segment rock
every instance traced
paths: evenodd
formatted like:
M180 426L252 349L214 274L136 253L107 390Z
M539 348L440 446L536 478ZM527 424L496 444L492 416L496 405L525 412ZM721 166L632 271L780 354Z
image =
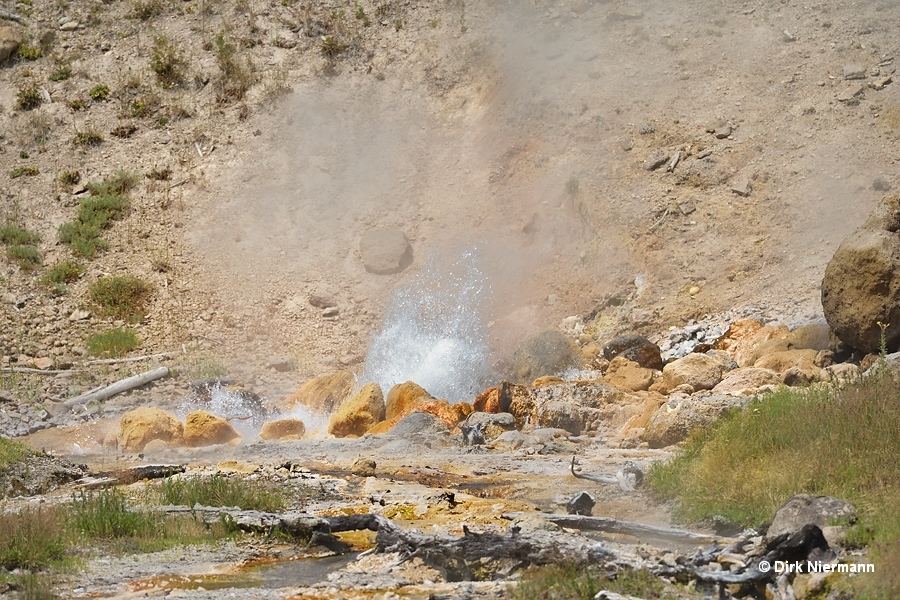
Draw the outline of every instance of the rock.
M355 383L355 378L352 372L348 370L344 370L328 375L317 377L306 382L293 394L278 403L278 407L285 412L290 412L297 405L303 405L315 412L327 414L332 412L338 406L349 396Z
M733 181L730 187L731 191L742 197L746 197L750 195L752 191L752 186L749 179L745 177L741 177Z
M850 346L866 353L877 353L880 349L882 331L879 323L885 324L884 339L890 352L900 346L900 277L895 277L900 265L900 192L885 197L863 225L843 241L826 268L822 284L822 302L825 318L837 337Z
M643 165L645 170L649 171L653 171L661 167L667 163L670 157L670 156L666 151L660 150L655 150L649 154Z
M482 391L475 399L473 403L473 408L475 412L481 412L496 413L505 412L500 405L500 388L497 386Z
M32 363L35 368L41 370L48 370L52 367L54 363L52 359L47 357L43 357L34 359Z
M122 415L120 422L121 433L119 437L122 453L140 453L150 441L158 439L173 445L180 445L183 438L184 426L176 417L160 409L151 407L140 407Z
M806 525L816 525L822 529L836 521L851 523L856 521L856 507L850 503L837 498L825 496L813 496L806 494L798 494L789 499L775 514L767 533L767 538L772 539L784 533L794 533Z
M371 273L381 275L395 274L401 272L412 263L413 258L411 245L403 232L395 228L384 228L367 231L363 234L360 243L360 250L365 269Z
M892 76L888 76L880 77L880 78L870 83L871 87L876 90L881 90L885 88L889 84L893 81ZM887 191L891 188L887 187L888 188L881 191Z
M810 323L799 327L790 331L786 338L792 347L799 349L811 349L819 351L831 349L831 330L826 323Z
M717 139L726 139L733 134L733 128L730 124L726 123L720 123L715 129L714 134Z
M448 429L455 427L460 421L459 413L451 406L447 400L441 399L429 399L420 401L415 408L416 411L423 412L430 414L441 420Z
M495 413L475 412L467 417L465 424L472 427L478 427L485 441L490 442L504 433L516 429L516 423L514 417L509 413Z
M412 435L445 434L447 429L444 423L432 414L418 411L414 411L400 420L390 431L391 434L400 437L408 437Z
M459 420L464 420L475 411L473 405L466 402L458 402L452 406L459 416Z
M554 385L558 384L565 383L565 380L559 377L555 376L543 376L539 377L532 382L532 387L539 387L547 385Z
M849 103L855 100L858 96L862 94L864 87L863 85L854 85L847 88L843 91L837 96L837 100L841 102Z
M146 455L155 455L170 449L172 445L160 439L155 439L147 443L141 452ZM115 449L113 445L113 450Z
M273 369L278 372L288 372L296 370L297 366L297 360L291 356L277 356L269 359L266 364L267 368Z
M611 360L607 369L604 379L612 385L618 388L633 391L639 391L648 390L653 381L656 371L644 368L635 362L627 359L623 356L617 356Z
M683 384L690 385L696 391L713 389L722 380L725 372L737 366L735 363L726 363L721 356L708 354L691 353L666 365L663 369L663 382L667 389L671 390Z
M578 493L566 503L567 514L590 516L595 503L594 498L588 493L584 491Z
M530 382L539 377L549 375L557 375L571 368L579 368L583 366L583 359L580 349L574 341L558 331L551 330L540 333L526 341L516 352L513 358L513 372L510 378L514 383L525 384Z
M637 334L632 333L623 335L615 338L604 345L603 352L605 359L611 361L618 355L636 363L641 367L649 369L661 370L664 366L658 346L646 338Z
M315 307L324 309L338 306L338 303L334 295L331 291L324 288L318 288L309 294L309 303Z
M242 437L227 420L206 411L198 410L187 415L183 433L184 444L189 447L198 447L229 443Z
M729 410L743 407L748 400L719 394L701 394L691 397L673 393L667 403L662 404L653 415L641 438L652 448L663 448L685 440L692 430L708 427Z
M776 342L767 346L763 345L770 340L777 339L786 340L790 333L788 328L784 325L764 325L758 319L745 319L733 323L728 329L714 344L714 349L726 351L740 367L753 366L762 354L790 349L790 342Z
M0 63L4 62L10 57L14 55L25 40L25 37L19 28L11 26L0 27Z
M840 363L825 367L824 370L823 379L828 381L847 382L852 381L858 378L860 374L860 370L857 365L849 363Z
M627 421L640 411L641 398L626 393L602 382L574 382L564 384L533 389L529 394L519 394L511 400L509 412L514 416L517 426L521 428L528 423L535 426L563 429L574 435L579 435L588 431L595 431L600 425L618 430Z
M367 458L360 458L355 461L350 470L351 475L362 477L374 477L376 474L375 470L376 468L376 463L374 460Z
M857 65L845 65L843 68L843 76L845 80L861 80L866 78L866 70L864 67Z
M505 451L516 450L527 444L530 438L526 435L516 430L503 433L491 442L490 447L497 450Z
M74 21L69 21L61 25L59 28L62 31L73 31L79 28L79 22L72 20Z
M728 373L721 382L712 389L713 393L735 396L752 396L764 389L772 389L780 384L782 380L781 374L771 369L750 367L736 369Z
M365 433L374 425L384 420L385 414L385 408L383 394L377 383L369 383L349 399L342 403L331 417L328 427L328 433L337 437L346 437L352 435L361 436Z
M88 311L80 309L76 309L69 315L68 320L74 322L88 319L91 317L91 313Z
M44 408L50 416L55 417L66 415L71 413L71 407L62 402L55 402L51 400L45 400L43 404ZM3 397L0 393L0 402L3 402Z
M791 349L783 351L775 352L761 357L753 366L759 368L770 369L779 373L784 373L791 368L796 367L813 372L818 376L819 368L816 362L818 351L810 349Z
M305 433L305 426L302 420L296 419L281 419L264 423L260 431L259 436L263 441L286 440L298 440L302 438Z
M389 392L385 404L385 420L398 420L404 416L412 412L421 401L435 399L427 391L415 383L407 380L407 382L393 386Z

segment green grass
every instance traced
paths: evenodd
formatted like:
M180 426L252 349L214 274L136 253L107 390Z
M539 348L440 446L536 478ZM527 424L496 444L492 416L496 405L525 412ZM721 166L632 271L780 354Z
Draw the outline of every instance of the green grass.
M33 270L39 268L41 264L41 255L36 246L40 239L38 235L11 223L0 226L0 243L7 246L6 251L8 259L17 264L22 270Z
M0 514L0 566L10 570L18 568L31 569L45 568L54 561L62 558L65 552L65 529L63 512L55 508L22 509L17 513Z
M0 436L0 471L6 469L8 465L18 462L33 452L25 445Z
M213 506L238 507L245 510L257 510L271 512L282 510L286 505L285 493L279 488L243 479L231 479L216 475L206 478L196 478L182 479L170 478L152 488L151 493L163 504L167 504L193 506L198 503L205 506Z
M105 101L109 98L110 94L110 90L107 85L99 84L92 87L89 91L89 96L92 100L101 101Z
M77 280L83 272L83 267L77 263L70 261L64 261L49 268L45 271L41 281L45 286L55 289L60 289L59 286L64 286Z
M137 277L128 275L101 279L93 283L89 289L90 298L107 315L130 322L137 322L143 319L152 293L150 284Z
M27 176L37 176L40 172L38 167L30 166L26 166L24 167L18 167L10 171L10 178L15 179L20 177L24 175Z
M123 195L128 193L137 185L140 180L140 176L134 173L122 170L118 170L110 177L100 182L91 182L86 185L87 189L95 196L114 195Z
M159 84L165 88L171 88L179 85L184 81L186 64L177 46L165 36L158 36L154 38L154 43L151 53L150 69L156 74Z
M141 341L133 330L122 328L117 328L96 334L90 337L86 340L86 345L88 350L92 355L113 358L121 357L140 346Z
M674 593L667 593L665 584L661 579L645 571L622 571L610 577L591 567L563 564L532 568L525 571L518 585L511 590L513 600L591 600L600 591L609 591L624 595L630 595L651 600L677 598Z
M65 223L60 227L58 233L60 241L70 246L73 252L85 258L91 259L100 251L105 249L109 246L101 237L102 231L110 227L113 221L122 219L130 203L127 193L139 182L139 176L123 171L118 171L111 177L101 182L92 182L86 185L91 195L80 200L79 211L76 220Z
M23 44L19 46L17 53L20 58L26 60L37 60L43 56L43 52L40 46L32 46L27 44Z
M727 416L714 427L691 437L679 455L669 463L653 465L649 474L650 484L661 498L677 500L676 516L691 522L720 519L746 526L758 526L770 520L775 511L790 497L798 493L836 496L855 503L861 514L860 522L848 533L852 541L871 545L878 573L894 575L900 571L900 516L895 509L900 492L900 434L900 384L886 368L875 375L846 385L787 388L765 395L750 404L745 410ZM896 579L880 592L866 598L897 597L900 593L900 580Z
M139 537L157 534L160 530L159 520L149 513L130 510L125 495L114 489L107 489L97 492L84 492L73 498L70 516L74 529L86 537L96 539L110 539L126 537Z
M0 225L0 243L7 245L34 245L40 241L40 236L37 234L10 223L4 225Z
M28 271L38 269L41 265L41 258L39 250L36 247L28 245L13 245L7 247L7 258L18 265L22 269Z

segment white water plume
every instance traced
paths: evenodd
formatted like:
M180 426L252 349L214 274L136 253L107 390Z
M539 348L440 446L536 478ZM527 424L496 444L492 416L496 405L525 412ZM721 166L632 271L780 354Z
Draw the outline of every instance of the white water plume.
M377 382L386 394L394 384L413 381L437 398L444 398L451 402L470 401L489 384L491 373L489 362L488 330L480 317L489 293L484 276L476 266L474 253L466 252L461 259L446 268L440 268L434 259L415 277L410 284L394 293L387 309L382 330L373 337L360 382Z

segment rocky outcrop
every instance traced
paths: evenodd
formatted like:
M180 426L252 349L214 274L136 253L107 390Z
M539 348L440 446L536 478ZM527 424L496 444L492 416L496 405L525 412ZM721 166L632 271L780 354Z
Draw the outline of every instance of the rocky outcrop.
M533 426L563 429L574 435L579 435L585 432L598 430L602 427L618 430L631 418L640 412L641 399L626 393L602 382L571 382L563 384L531 389L511 388L512 396L509 409L520 429L528 424Z
M298 404L306 407L315 412L329 414L346 399L351 392L355 381L353 373L347 369L335 373L314 378L306 382L293 394L278 403L278 407L286 413L294 409Z
M368 383L353 396L340 405L337 411L331 417L328 427L328 433L337 437L361 436L377 423L383 421L385 416L385 408L383 394L377 383Z
M719 394L698 394L693 396L677 393L671 395L668 401L660 406L652 417L642 436L651 448L661 448L675 444L687 438L691 431L709 426L729 410L743 407L749 399Z
M543 332L529 339L516 351L513 361L513 371L510 378L514 383L527 384L542 376L559 374L570 368L580 368L583 364L583 356L577 344L572 340L560 332L553 330Z
M364 266L367 271L374 274L383 275L395 274L401 272L412 263L413 257L412 247L404 233L400 229L392 228L383 228L367 231L362 235L360 243L360 250Z
M808 349L791 349L766 355L757 360L755 367L772 370L781 374L783 382L788 385L808 384L821 379L822 375L821 369L817 363L819 351Z
M264 423L258 436L264 441L289 440L298 440L302 438L305 433L305 424L300 419L281 419Z
M615 358L620 356L636 363L641 367L654 370L661 370L664 366L658 346L646 338L637 334L627 334L615 338L604 345L603 352L605 359L611 361Z
M465 424L479 429L485 441L490 441L498 437L508 431L516 430L516 423L514 417L508 413L496 413L474 412L466 419Z
M413 411L420 402L427 400L431 400L434 398L425 389L413 382L407 380L407 382L393 386L389 392L385 402L385 416L386 420L398 420Z
M664 393L685 385L690 387L692 391L710 390L721 382L725 373L737 367L726 352L713 351L704 354L698 353L691 353L666 365L663 369L663 377L659 391Z
M770 540L782 534L796 532L806 525L816 525L824 530L835 522L840 521L851 524L856 518L856 509L854 505L848 502L837 498L825 496L813 496L806 494L799 494L794 496L778 509L767 532L767 536Z
M415 406L415 411L427 413L432 415L441 420L447 428L452 428L456 426L461 419L459 413L451 406L447 400L439 399L430 399L421 401Z
M822 284L822 304L825 317L837 337L850 346L867 353L877 353L880 348L882 329L888 349L895 350L900 344L900 276L900 217L900 194L896 193L885 197L863 225L843 241L827 266Z
M241 439L240 435L229 422L225 419L202 410L193 412L187 415L183 433L184 444L189 447L199 447L227 443Z
M610 384L621 389L631 391L643 391L649 389L658 371L642 367L637 363L619 355L611 360L603 378Z
M154 407L141 407L123 414L120 421L121 432L120 437L120 445L122 452L127 453L141 452L148 443L154 440L160 440L170 445L181 445L183 437L184 426L174 415Z
M735 396L750 396L767 389L773 389L782 382L781 374L773 370L766 368L747 367L730 371L723 380L712 389L713 393Z

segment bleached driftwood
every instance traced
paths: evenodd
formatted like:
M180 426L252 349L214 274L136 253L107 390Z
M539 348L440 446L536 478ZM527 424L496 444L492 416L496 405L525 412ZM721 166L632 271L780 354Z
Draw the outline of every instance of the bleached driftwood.
M163 366L129 378L123 379L103 388L85 393L65 401L64 404L68 406L73 406L81 404L86 404L96 401L101 401L118 394L139 387L148 383L167 376L169 373L169 368Z
M5 20L9 20L14 21L21 24L24 24L24 17L15 13L2 8L0 8L0 19Z
M644 474L643 469L634 461L626 461L622 468L614 476L581 474L575 471L576 456L573 456L570 467L571 472L574 477L598 483L609 484L617 484L622 491L630 492L641 486L643 482Z
M111 364L115 364L135 362L159 358L167 358L177 353L173 352L165 352L156 354L133 357L116 359L100 359L90 360L83 363L85 365Z
M601 531L606 533L621 534L637 537L650 537L669 540L678 543L688 542L711 543L722 540L722 538L706 534L671 528L661 527L606 517L573 515L541 514L541 518L567 528L583 530Z
M45 370L33 368L19 367L12 367L10 368L0 369L0 373L22 373L44 375L54 375L68 373L72 373L83 372L80 370L71 369L55 370Z

